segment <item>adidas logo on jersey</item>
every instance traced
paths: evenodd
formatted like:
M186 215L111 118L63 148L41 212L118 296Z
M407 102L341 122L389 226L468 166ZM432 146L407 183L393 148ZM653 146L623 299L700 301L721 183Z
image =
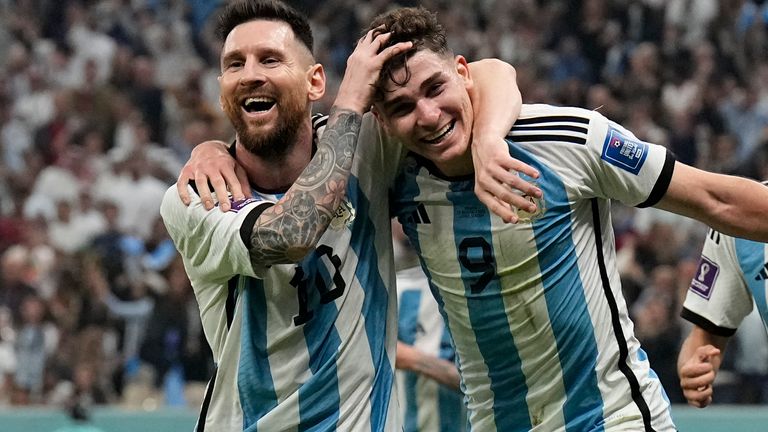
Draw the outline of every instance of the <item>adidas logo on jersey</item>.
M431 221L428 215L425 207L423 203L419 203L417 207L406 219L406 223L425 224L431 224Z
M768 262L766 263L765 263L762 270L756 275L754 279L757 281L765 280L768 279Z

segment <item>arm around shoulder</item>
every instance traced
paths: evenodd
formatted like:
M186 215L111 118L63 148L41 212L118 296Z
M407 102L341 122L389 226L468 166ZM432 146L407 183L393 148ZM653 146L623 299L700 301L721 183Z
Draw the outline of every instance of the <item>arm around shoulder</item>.
M534 212L536 207L523 195L541 196L540 190L530 183L522 179L517 173L523 173L532 178L537 178L539 174L534 168L510 156L508 146L505 139L520 113L522 106L522 97L516 82L516 71L512 65L497 59L484 59L468 64L473 83L469 89L474 115L472 134L472 153L476 181L475 192L480 200L492 211L507 222L517 222L517 216L510 206Z

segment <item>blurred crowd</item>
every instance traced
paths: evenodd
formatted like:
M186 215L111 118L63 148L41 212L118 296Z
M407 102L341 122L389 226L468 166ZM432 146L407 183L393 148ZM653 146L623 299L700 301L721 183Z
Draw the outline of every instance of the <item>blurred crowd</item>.
M194 296L179 258L159 218L159 203L195 144L211 138L231 139L230 125L219 109L217 76L220 42L214 37L216 0L0 0L0 213L0 405L122 404L147 408L163 405L197 405L214 365L201 328ZM420 4L436 12L448 30L451 47L471 60L495 56L515 65L524 102L580 106L599 111L633 131L640 139L665 145L683 162L712 171L768 180L768 2L739 0L517 0L400 1L401 6ZM678 349L687 328L679 318L680 303L691 279L707 229L700 224L654 210L637 210L616 204L613 216L626 298L641 341L673 402L683 402L674 368ZM311 16L318 60L326 66L328 94L315 109L327 113L353 46L370 18L396 4L388 0L303 0L289 2ZM715 402L760 403L768 401L768 340L761 326L744 326L731 344Z

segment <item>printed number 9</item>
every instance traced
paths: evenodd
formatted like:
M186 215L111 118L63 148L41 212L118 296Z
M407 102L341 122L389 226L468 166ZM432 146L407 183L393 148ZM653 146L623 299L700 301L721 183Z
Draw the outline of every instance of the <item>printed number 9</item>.
M459 261L464 268L473 273L481 273L477 281L470 285L472 294L477 294L483 291L487 285L493 278L496 272L495 264L491 246L483 237L470 237L462 240L459 245ZM483 256L479 259L470 259L469 251L474 248L480 248Z

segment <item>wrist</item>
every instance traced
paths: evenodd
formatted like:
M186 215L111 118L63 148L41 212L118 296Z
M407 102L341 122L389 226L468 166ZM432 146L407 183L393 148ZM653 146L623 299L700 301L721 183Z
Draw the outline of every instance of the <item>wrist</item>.
M361 92L357 91L357 92L347 89L342 86L339 91L333 105L337 108L340 109L348 110L363 114L369 109L370 105L367 98L361 98L360 96Z

